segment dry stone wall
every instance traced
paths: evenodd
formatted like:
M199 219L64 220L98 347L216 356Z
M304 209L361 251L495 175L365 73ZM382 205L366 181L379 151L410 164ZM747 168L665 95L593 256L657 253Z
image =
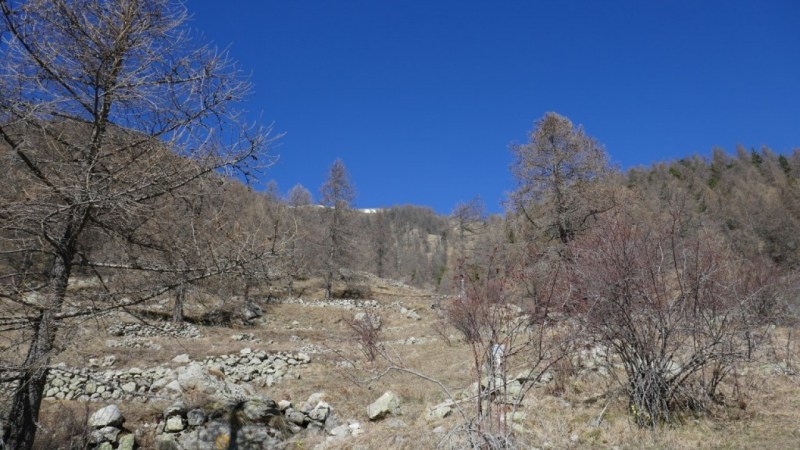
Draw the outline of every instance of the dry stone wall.
M173 369L163 365L145 369L136 368L116 369L71 369L62 364L51 369L45 392L45 398L88 401L102 401L121 400L145 402L152 398L177 398L183 393L183 386L177 381L183 367ZM311 357L305 353L291 353L283 352L273 353L243 349L240 353L207 357L199 364L217 376L233 383L246 382L260 387L272 385L286 378L299 378L298 368L311 362ZM181 362L189 363L187 355Z

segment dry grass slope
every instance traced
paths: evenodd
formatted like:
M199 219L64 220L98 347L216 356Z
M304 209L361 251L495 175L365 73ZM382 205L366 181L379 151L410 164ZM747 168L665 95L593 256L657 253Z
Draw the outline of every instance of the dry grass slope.
M457 413L436 421L425 420L427 408L448 399L440 386L412 375L394 372L375 380L370 377L382 368L383 361L366 362L345 321L360 309L317 305L308 298L304 304L284 303L264 305L265 315L256 326L200 326L203 337L195 339L150 338L161 349L108 349L105 328L111 320L84 323L76 337L77 341L57 358L71 367L84 367L91 358L101 358L110 353L117 355L116 367L147 367L162 363L173 367L172 358L184 352L197 361L208 355L232 354L248 346L254 350L311 352L313 362L299 370L300 379L290 379L260 390L271 398L300 400L322 391L340 419L361 422L365 433L337 440L315 435L295 436L288 448L387 448L408 449L431 448L464 448L463 437L449 432L463 421ZM613 379L592 371L580 370L568 362L553 369L554 381L532 388L524 402L515 439L519 448L693 449L698 448L796 448L800 439L800 384L797 377L771 361L783 361L790 366L800 360L796 343L787 339L786 330L775 331L776 346L769 361L766 357L751 363L725 384L726 401L703 416L684 417L681 424L654 432L639 428L628 415L627 403ZM437 320L434 295L396 283L370 278L379 306L372 310L382 317L382 339L390 353L410 367L441 382L453 393L460 393L473 382L470 350L453 329L443 329ZM68 441L49 424L62 420L68 410L72 417L85 416L85 406L78 401L46 401L42 423L45 431L39 435L39 448L56 448L55 443ZM165 404L133 402L119 405L128 419L125 427L142 432L140 443L147 445ZM366 416L366 406L389 389L402 399L402 415L371 423ZM232 340L232 334L251 333L256 340ZM421 319L408 318L408 309L416 311ZM202 405L204 398L191 398L188 402Z

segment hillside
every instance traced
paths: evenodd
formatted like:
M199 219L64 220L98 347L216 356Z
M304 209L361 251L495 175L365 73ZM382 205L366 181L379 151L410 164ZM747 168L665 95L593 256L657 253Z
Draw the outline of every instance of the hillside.
M252 389L255 397L289 402L298 410L311 395L329 405L332 417L324 432L303 431L280 444L286 448L408 448L431 447L462 448L465 444L454 431L464 424L454 406L433 408L452 399L472 415L474 404L467 393L476 379L469 366L471 347L457 331L444 325L432 304L449 300L390 281L368 277L372 292L390 291L376 299L326 301L309 297L277 302L259 301L265 315L246 324L184 326L182 333L170 333L169 322L131 320L128 315L112 315L74 330L73 345L59 356L46 394L39 448L51 448L88 438L92 430L83 427L82 420L105 404L117 404L125 418L125 429L134 431L142 448L156 448L156 442L189 442L189 431L165 432L165 410L181 398L188 412L198 409L213 417L215 405L213 392L203 394L203 386L170 391L157 379L169 378L197 360L226 381ZM640 428L628 418L626 402L597 347L587 346L566 361L547 369L538 381L522 381L526 396L512 422L518 446L546 448L749 448L785 448L797 440L798 387L791 361L797 361L797 347L782 328L771 335L777 345L739 369L734 376L736 399L714 408L711 414L684 418L683 425L655 434ZM408 372L390 373L377 379L389 360L366 361L348 323L360 311L381 318L380 340L393 364ZM401 413L382 420L369 421L366 407L387 390L399 396ZM288 370L257 372L248 370L249 355L285 355ZM770 351L778 352L781 363L771 363ZM160 374L148 382L148 373ZM137 389L126 386L132 379ZM779 348L789 341L791 348ZM213 375L206 383L215 383Z
M357 209L357 190L348 168L334 152L348 145L331 113L321 113L334 131L323 147L331 161L317 198L299 182L284 194L268 177L280 160L274 150L282 135L251 121L247 107L253 88L241 66L190 28L189 4L170 0L0 1L0 320L0 449L188 450L371 448L795 448L800 414L798 329L800 313L800 151L739 148L622 170L597 137L558 112L542 112L522 143L510 144L511 163L506 174L513 188L503 196L503 214L489 214L480 197L456 204L448 215L414 204ZM438 170L411 145L414 132L388 133L408 161L369 172L380 177L405 165L442 185L463 179L480 187L491 182L483 173L500 159L478 157L458 147ZM369 159L386 156L390 145L371 140ZM452 171L454 158L471 163L476 173ZM480 139L442 121L442 133ZM303 164L316 164L315 149L302 149ZM496 120L514 123L511 116L492 114ZM323 112L316 103L299 109ZM643 127L624 131L647 135Z

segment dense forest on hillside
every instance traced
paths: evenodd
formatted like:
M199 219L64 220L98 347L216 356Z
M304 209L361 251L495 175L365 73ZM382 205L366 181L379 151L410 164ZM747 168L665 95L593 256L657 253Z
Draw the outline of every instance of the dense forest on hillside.
M797 175L800 171L800 151L787 155L777 155L766 147L758 151L737 148L734 155L717 148L708 156L696 156L621 171L612 170L583 187L585 197L602 205L603 209L580 226L582 232L606 212L623 209L635 202L642 209L643 221L660 211L680 207L682 213L691 218L692 227L707 229L730 245L737 257L749 259L760 258L777 270L791 271L797 268L799 254L797 238L800 234L800 192ZM449 293L462 265L498 247L510 250L535 245L544 249L560 240L540 224L551 213L545 204L532 204L524 213L509 201L505 216L487 215L479 198L456 206L450 216L442 216L423 206L405 205L366 211L351 209L347 211L346 228L351 229L344 244L349 250L349 256L340 267L366 272ZM288 238L294 232L290 254L296 270L308 274L321 271L320 260L312 257L326 244L311 237L325 236L327 209L309 203L297 205L277 195L265 197L253 191L230 202L241 202L241 209L256 201L271 204L260 221L286 227L282 234Z

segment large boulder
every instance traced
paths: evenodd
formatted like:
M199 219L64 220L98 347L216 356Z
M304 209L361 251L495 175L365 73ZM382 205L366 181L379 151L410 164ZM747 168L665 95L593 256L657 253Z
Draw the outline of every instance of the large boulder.
M281 415L281 411L277 408L277 404L271 399L264 397L255 397L247 401L244 405L242 410L245 415L250 421L258 423L267 423L272 417Z
M93 428L116 427L121 427L125 420L117 406L113 404L97 410L89 419L88 425Z
M401 414L401 400L393 392L387 391L373 403L368 406L367 410L367 414L370 420L379 420L389 415L397 415Z
M452 414L453 410L453 403L448 401L431 407L426 414L426 421L435 421L440 420Z
M193 362L186 366L180 367L177 371L177 380L183 391L191 391L195 390L209 394L213 394L223 388L224 382L217 377L210 374L207 368L196 362Z
M254 395L254 389L249 385L245 383L235 383L226 379L226 375L218 369L208 368L197 362L193 362L186 366L178 368L177 373L177 380L183 392L187 392L196 391L208 394L211 398L224 401L233 398L246 398Z
M251 303L246 303L243 309L243 316L245 320L249 321L263 316L263 312L262 308L258 305Z

